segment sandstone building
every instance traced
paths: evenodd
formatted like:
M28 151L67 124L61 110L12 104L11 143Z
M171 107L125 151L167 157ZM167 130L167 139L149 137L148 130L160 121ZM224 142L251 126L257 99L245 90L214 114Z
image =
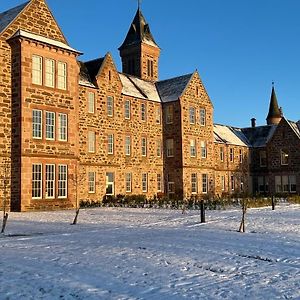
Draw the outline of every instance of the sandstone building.
M0 15L0 172L6 183L1 190L1 198L8 199L11 210L20 211L39 209L72 208L81 200L100 201L106 195L125 195L142 194L150 198L158 194L170 197L185 197L244 192L255 193L300 193L300 124L286 120L279 109L274 88L272 92L266 126L255 126L255 120L250 128L237 128L213 123L213 106L197 71L175 78L159 81L159 62L160 50L140 9L138 9L123 43L119 49L122 62L122 72L118 71L110 53L91 61L80 62L80 52L70 46L44 0L31 0Z

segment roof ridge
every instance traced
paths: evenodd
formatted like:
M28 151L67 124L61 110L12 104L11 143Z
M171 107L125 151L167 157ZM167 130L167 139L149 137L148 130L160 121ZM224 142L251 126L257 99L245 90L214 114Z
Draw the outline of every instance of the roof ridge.
M187 74L186 74L174 77L167 79L161 80L156 83L159 83L166 82L167 81L176 79L189 76L191 76L195 73L189 73Z

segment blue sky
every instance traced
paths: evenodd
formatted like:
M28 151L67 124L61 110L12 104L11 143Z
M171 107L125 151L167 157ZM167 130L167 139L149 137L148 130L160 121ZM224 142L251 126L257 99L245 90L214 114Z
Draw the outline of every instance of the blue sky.
M242 127L250 126L250 118L255 117L258 125L264 125L269 103L272 81L274 81L279 105L283 107L284 115L289 119L297 121L300 117L300 0L294 0L173 0L143 0L142 11L158 44L162 49L160 61L160 80L190 73L197 69L214 105L214 122ZM119 54L117 49L123 41L137 9L137 0L87 0L83 1L65 0L48 0L47 2L71 46L83 52L82 61L102 56L109 51L114 57L117 66L121 71ZM23 0L0 0L0 12L24 2Z

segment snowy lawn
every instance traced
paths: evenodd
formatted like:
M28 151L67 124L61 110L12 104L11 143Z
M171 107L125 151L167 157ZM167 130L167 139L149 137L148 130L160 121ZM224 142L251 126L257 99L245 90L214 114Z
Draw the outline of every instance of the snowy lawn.
M73 211L27 213L10 213L5 236L0 236L0 299L173 299L300 299L300 205L282 205L272 212L271 208L250 209L246 216L246 233L237 233L242 212L238 210L216 211L206 211L207 224L200 224L199 211L189 211L183 216L180 211L169 210L105 208L82 210L79 215L78 225L74 226L69 225L75 216Z

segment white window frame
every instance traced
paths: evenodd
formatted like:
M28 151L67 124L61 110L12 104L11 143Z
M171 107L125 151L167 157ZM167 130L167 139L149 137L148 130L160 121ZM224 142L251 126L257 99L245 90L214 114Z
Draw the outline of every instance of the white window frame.
M194 107L190 107L189 110L189 118L190 124L195 124L196 122L196 109Z
M58 140L61 141L67 141L68 139L68 115L64 113L58 113Z
M129 100L125 100L124 107L124 115L126 120L130 120L131 118L131 101Z
M207 157L207 145L205 141L201 141L201 157L202 159L206 159Z
M230 178L231 191L234 191L235 189L235 179L234 175L231 175Z
M67 90L67 64L64 62L58 61L57 66L57 88L63 90Z
M115 174L112 172L107 172L106 175L106 195L111 196L113 196L115 193ZM108 193L108 190L110 186L111 188L111 193ZM112 180L110 180L110 175L112 178Z
M32 164L32 199L42 199L43 191L43 168L42 164Z
M243 162L243 150L241 149L239 149L239 161L241 165Z
M109 117L113 117L114 115L114 98L111 96L107 96L107 116Z
M202 108L200 110L200 126L206 126L206 109Z
M198 192L198 184L197 173L192 173L191 176L191 193L193 194L197 194Z
M296 193L297 191L297 180L296 175L289 175L289 183L290 193ZM295 188L292 188L293 187Z
M156 109L156 124L161 124L161 109L162 108L158 107Z
M157 148L156 146L156 151L157 157L161 157L162 153L162 141L161 140L157 140L156 144Z
M43 119L43 111L41 110L33 109L32 112L32 135L33 139L42 139L43 131L42 125Z
M125 155L127 156L131 156L131 136L125 136Z
M45 58L45 86L53 88L55 87L55 60L47 58Z
M60 199L64 199L68 197L68 166L64 164L59 164L58 167L58 198Z
M223 162L224 162L224 147L220 147L220 161Z
M280 153L281 159L281 165L288 165L289 163L289 156L288 152L287 152L283 150L280 151L281 155Z
M130 173L126 173L125 176L125 189L126 193L131 193L132 191L132 174Z
M107 141L107 147L108 145L107 151L109 152L106 152L110 155L113 155L114 153L114 134L108 134Z
M197 140L193 139L191 140L190 141L190 157L195 157L197 156L196 141Z
M88 112L94 114L95 112L95 93L93 92L88 92Z
M143 193L147 193L148 191L148 174L146 173L142 173L142 191Z
M94 171L89 171L88 174L88 190L89 194L95 194L96 190L96 172Z
M226 187L226 184L225 177L223 174L221 177L221 190L224 191L225 191Z
M162 192L162 175L161 173L157 173L157 192Z
M208 192L208 175L206 174L202 174L202 192L203 194L207 194Z
M174 157L174 139L167 139L166 142L167 157Z
M234 162L234 148L230 148L229 150L230 154L230 162Z
M147 139L146 137L142 137L141 142L141 155L144 157L148 156L147 155Z
M174 109L172 104L168 105L166 107L166 124L173 124L174 118Z
M43 81L43 58L40 56L36 55L32 55L32 83L38 85L42 85Z
M88 131L88 152L91 153L95 153L95 149L96 135L94 131Z
M55 197L55 164L46 164L45 167L45 198L48 199L54 199Z
M55 123L56 125L55 116L55 112L47 111L45 113L45 134L46 140L51 140L51 141L55 140Z

